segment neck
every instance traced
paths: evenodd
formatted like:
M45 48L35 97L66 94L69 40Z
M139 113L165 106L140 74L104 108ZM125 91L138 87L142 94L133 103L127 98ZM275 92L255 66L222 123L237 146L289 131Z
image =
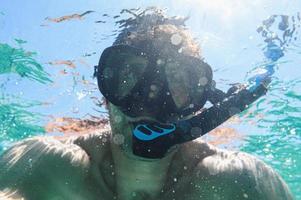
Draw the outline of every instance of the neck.
M172 159L175 152L173 152L161 159L145 159L141 158L129 153L125 153L120 147L112 143L111 145L113 157L115 168L115 180L116 182L118 199L125 200L143 199L150 198L154 198L159 195L164 185L168 173L169 165Z

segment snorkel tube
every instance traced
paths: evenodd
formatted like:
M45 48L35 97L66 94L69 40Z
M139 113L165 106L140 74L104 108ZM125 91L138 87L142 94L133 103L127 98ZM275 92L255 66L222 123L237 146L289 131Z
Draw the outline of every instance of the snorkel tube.
M267 43L266 52L265 50L264 55L268 60L268 64L267 64L263 67L256 70L257 71L255 75L252 77L248 79L248 90L251 91L255 90L257 87L265 81L265 82L269 81L269 80L274 73L275 72L274 68L276 64L275 64L280 58L284 56L283 49L277 45L272 41L271 41Z
M247 87L240 87L234 88L228 96L218 103L187 120L181 120L175 123L167 124L163 124L152 122L142 122L134 124L132 149L135 155L147 158L158 159L164 157L170 148L176 145L190 141L191 141L209 132L224 122L232 116L243 111L252 103L267 92L267 86L270 82L271 78L275 71L274 68L279 59L284 56L283 49L281 46L276 44L271 39L267 44L264 55L268 62L265 66L259 69L259 73L257 73L247 81Z

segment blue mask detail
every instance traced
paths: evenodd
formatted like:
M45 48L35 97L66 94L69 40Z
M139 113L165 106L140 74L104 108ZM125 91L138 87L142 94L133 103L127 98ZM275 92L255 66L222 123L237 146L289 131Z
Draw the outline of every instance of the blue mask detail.
M176 126L173 124L169 124L168 126L164 125L164 127L160 126L159 124L153 125L144 124L140 124L136 126L133 132L134 136L135 136L139 139L144 141L148 141L153 140L159 137L173 133L176 129Z

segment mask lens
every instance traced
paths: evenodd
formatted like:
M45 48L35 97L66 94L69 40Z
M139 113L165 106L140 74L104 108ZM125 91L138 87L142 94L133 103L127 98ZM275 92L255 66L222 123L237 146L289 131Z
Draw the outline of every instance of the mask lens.
M167 62L165 66L166 76L169 89L171 93L173 99L178 109L192 108L196 105L200 104L200 101L203 96L206 87L211 83L212 79L212 74L210 66L198 59L190 57L181 62L176 62L172 60Z
M148 60L144 53L138 50L128 46L116 46L109 49L105 50L101 57L100 63L99 65L100 69L99 71L101 80L98 80L99 86L100 84L101 91L105 97L112 101L112 97L116 101L120 100L130 93L130 92L141 78L146 69L148 65Z

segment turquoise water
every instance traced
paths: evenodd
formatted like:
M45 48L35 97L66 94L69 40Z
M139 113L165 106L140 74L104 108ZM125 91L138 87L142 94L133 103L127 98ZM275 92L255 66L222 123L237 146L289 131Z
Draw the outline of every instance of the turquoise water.
M300 199L301 189L301 175L300 171L301 165L301 156L298 152L301 150L301 144L300 136L301 130L301 123L300 116L301 106L300 102L301 98L301 79L286 81L275 80L269 94L255 105L254 106L254 112L252 115L248 116L246 121L251 120L256 120L256 126L255 130L252 130L246 141L246 143L241 149L258 156L276 169L282 176L290 186L295 193L296 199ZM263 117L259 119L256 119L256 114L258 114L263 113Z
M127 1L106 3L99 1L79 1L71 3L66 0L56 3L29 1L24 5L19 1L14 1L3 0L0 5L0 151L2 151L14 141L40 134L49 134L46 125L57 118L68 117L83 119L88 119L92 116L107 116L103 108L98 106L101 97L97 90L96 82L92 77L94 65L98 63L99 56L102 50L111 45L114 40L118 26L115 22L129 16L120 13L121 9L154 6L164 7L169 15L190 15L187 25L202 47L204 59L214 68L214 77L219 88L227 89L231 83L247 81L248 73L265 62L264 49L266 44L264 40L278 35L285 48L284 57L279 60L277 69L267 95L256 102L245 112L239 116L239 122L228 125L244 136L235 147L259 157L278 171L289 185L297 200L301 200L301 120L301 59L300 18L301 2L291 0L280 0L276 2L271 0L248 0L244 1L214 0L209 2L201 0L178 0L171 3L167 1ZM286 16L288 23L281 24L282 16Z

